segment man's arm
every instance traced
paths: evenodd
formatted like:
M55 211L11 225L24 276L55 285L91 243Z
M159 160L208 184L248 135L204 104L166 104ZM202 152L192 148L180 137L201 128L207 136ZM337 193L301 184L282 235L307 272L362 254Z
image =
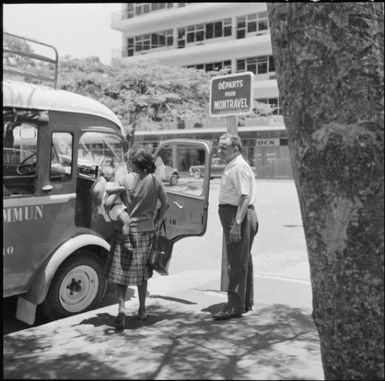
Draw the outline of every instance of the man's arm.
M249 202L249 196L247 195L241 195L240 197L236 215L234 222L230 230L229 239L232 242L236 242L240 240L241 238L241 226L244 218L247 212L247 210Z

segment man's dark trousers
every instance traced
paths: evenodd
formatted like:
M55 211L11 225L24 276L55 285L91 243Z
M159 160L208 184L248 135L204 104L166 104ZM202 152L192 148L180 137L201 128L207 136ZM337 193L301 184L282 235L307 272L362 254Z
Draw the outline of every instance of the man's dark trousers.
M244 313L251 309L253 302L253 267L251 253L251 249L254 238L258 230L258 222L256 213L253 207L249 207L241 225L241 240L236 242L229 242L229 236L230 230L235 220L237 210L237 206L227 205L219 205L219 214L226 242L226 249L229 279L228 290L228 307L233 309L237 312Z

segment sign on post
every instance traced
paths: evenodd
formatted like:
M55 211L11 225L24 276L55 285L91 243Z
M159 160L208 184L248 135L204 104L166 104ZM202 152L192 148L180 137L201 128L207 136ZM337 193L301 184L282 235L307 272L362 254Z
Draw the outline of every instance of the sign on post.
M212 77L210 85L210 106L209 108L210 116L216 117L231 116L250 113L253 108L253 79L254 75L251 71L227 75L214 77Z

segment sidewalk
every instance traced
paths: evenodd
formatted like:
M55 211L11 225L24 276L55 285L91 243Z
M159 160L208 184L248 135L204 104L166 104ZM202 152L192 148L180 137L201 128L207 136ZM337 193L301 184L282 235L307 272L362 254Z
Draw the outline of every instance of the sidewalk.
M148 309L150 316L146 321L140 322L134 317L138 306L136 295L126 302L127 316L126 329L122 332L116 332L113 325L118 305L107 306L90 312L4 336L3 363L5 379L29 379L33 378L58 379L194 379L291 380L295 379L324 380L320 357L319 340L311 315L311 289L309 283L270 277L255 276L255 309L239 319L225 321L214 321L210 315L219 310L226 301L226 294L219 291L219 274L212 271L200 272L191 271L182 274L166 277L155 276L149 283Z

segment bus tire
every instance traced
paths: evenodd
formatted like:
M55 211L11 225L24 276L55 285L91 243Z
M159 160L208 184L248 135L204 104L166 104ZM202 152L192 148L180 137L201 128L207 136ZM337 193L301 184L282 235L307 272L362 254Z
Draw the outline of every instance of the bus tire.
M98 257L87 252L82 252L73 255L62 264L55 275L45 299L41 306L41 311L45 317L50 320L54 320L78 314L96 308L100 303L104 297L107 286L104 270L103 262Z

